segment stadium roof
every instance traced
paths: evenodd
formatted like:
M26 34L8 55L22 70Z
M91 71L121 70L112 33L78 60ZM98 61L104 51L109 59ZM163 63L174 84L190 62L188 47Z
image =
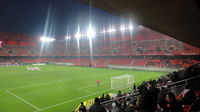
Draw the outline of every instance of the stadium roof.
M93 5L98 8L105 10L122 17L131 18L135 23L140 24L144 26L172 37L195 46L200 47L200 1L198 0L150 0L152 1L144 0L80 0L80 1Z

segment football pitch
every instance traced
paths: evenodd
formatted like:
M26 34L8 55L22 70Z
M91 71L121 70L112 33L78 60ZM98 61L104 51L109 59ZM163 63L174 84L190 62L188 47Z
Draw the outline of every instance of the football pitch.
M165 72L154 72L146 71L124 70L112 69L96 68L78 67L60 66L56 66L56 68L52 65L46 65L44 66L37 66L42 69L39 71L30 71L26 70L26 66L10 67L0 67L0 112L71 112L76 109L80 102L93 98L97 96L101 96L102 93L116 93L118 90L111 90L111 77L116 76L127 74L133 75L135 83L140 83L144 80L148 80L151 78L157 78L161 75L168 74ZM96 85L96 80L100 80L100 85L98 88Z

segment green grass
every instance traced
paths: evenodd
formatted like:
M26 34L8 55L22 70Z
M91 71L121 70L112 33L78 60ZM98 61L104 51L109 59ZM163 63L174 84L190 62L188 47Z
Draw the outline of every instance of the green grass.
M153 77L156 78L161 75L165 75L167 72L153 72L145 71L123 70L96 68L77 67L57 66L55 69L53 65L40 66L42 71L28 71L25 66L15 67L0 67L0 112L32 112L37 111L37 109L28 104L21 100L16 97L17 96L25 100L40 109L42 110L38 112L71 112L76 109L80 102L89 99L96 97L94 96L99 96L103 93L115 93L118 91L110 89L110 81L111 77L116 76L127 74L134 75L135 81L140 80L145 80L149 79ZM96 87L96 80L100 80L100 87ZM84 89L78 89L82 87ZM140 83L141 81L137 82Z

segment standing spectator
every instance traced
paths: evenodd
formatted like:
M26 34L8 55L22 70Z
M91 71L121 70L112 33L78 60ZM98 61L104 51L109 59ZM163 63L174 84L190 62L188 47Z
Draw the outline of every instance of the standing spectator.
M118 98L123 96L121 93L121 91L119 89L117 96Z
M79 108L79 112L86 112L86 108L83 103L84 102L81 102L81 106Z
M105 101L111 100L111 98L109 94L107 92L105 99Z
M104 94L102 94L102 96L100 98L100 102L104 102L105 101Z
M135 92L137 87L136 88L136 84L134 82L133 85L133 92Z
M148 89L143 85L142 84L139 88L140 96L137 104L137 108L140 110L143 110L147 112L151 112L150 107L151 109L151 101Z
M149 93L151 101L151 111L154 112L156 109L157 102L158 92L157 88L154 86L152 82L148 82L147 86L148 86Z
M100 100L97 96L94 101L94 104L90 107L89 112L106 112L105 108L100 104Z

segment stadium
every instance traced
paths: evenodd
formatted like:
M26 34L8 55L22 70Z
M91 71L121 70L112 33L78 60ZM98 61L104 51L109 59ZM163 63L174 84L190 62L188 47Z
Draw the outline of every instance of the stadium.
M59 35L52 35L47 32L53 30L47 27L43 35L33 35L16 31L11 32L0 29L0 112L176 112L196 112L200 111L200 64L199 33L196 33L196 29L187 31L194 37L188 37L184 31L180 32L184 34L183 39L179 37L178 30L173 29L163 29L159 26L160 30L148 24L125 19L123 23L116 23L95 27L90 23L87 28L82 28L87 30L78 29L77 31ZM124 2L119 0L114 4L105 1L95 0L91 4L89 0L80 0L79 2L90 7L93 6L115 14L114 8ZM122 7L117 9L125 11L126 7ZM122 12L118 15L126 18ZM165 33L165 30L170 32L171 33ZM197 21L196 26L200 25Z

